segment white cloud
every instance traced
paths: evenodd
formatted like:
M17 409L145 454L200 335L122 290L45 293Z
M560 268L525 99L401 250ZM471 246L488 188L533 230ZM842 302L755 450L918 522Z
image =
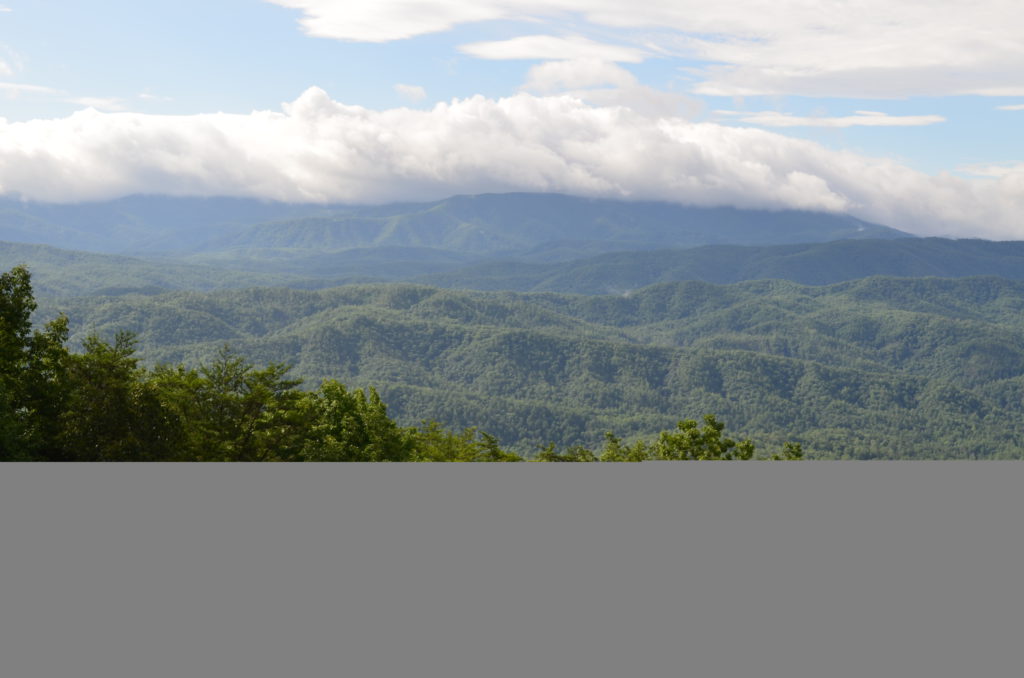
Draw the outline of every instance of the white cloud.
M608 62L626 62L637 63L644 60L646 53L639 49L596 42L581 36L559 37L548 35L528 35L501 41L480 42L461 45L459 51L479 58L497 60L520 59L567 60L596 60Z
M364 42L387 42L450 29L459 24L470 22L509 18L519 15L515 8L516 0L483 0L476 2L461 0L374 0L367 2L350 2L346 0L267 0L274 4L301 10L303 14L300 22L305 31L312 36ZM542 8L540 2L531 2L524 8L527 12Z
M10 76L14 74L14 69L5 61L0 58L0 76Z
M6 6L0 5L0 12L11 12L14 11L10 8Z
M627 70L615 64L593 59L551 61L531 67L521 91L543 94L565 94L600 106L625 106L639 113L654 116L675 116L684 111L695 113L700 107L699 103L681 94L662 91L641 84L635 76Z
M167 116L80 110L67 118L0 123L0 192L34 199L67 202L142 193L249 196L290 201L379 202L438 198L457 193L543 191L634 199L654 199L701 205L838 210L919 233L1024 238L1024 171L1017 169L996 177L970 180L950 175L928 176L891 161L831 150L812 142L790 138L769 131L645 116L623 107L593 107L571 97L519 95L499 100L476 97L439 104L428 110L404 108L376 111L332 101L323 90L312 88L279 112Z
M1024 110L1024 104L1017 104L1013 105L1009 105L997 106L997 110L1014 111L1019 111Z
M713 95L797 94L821 96L899 97L911 95L978 94L992 96L1024 95L1024 4L1017 0L976 0L972 2L935 2L931 0L836 0L827 3L802 0L733 0L716 4L701 0L452 0L378 0L356 3L340 0L267 0L302 12L302 25L309 34L346 40L381 42L446 30L463 23L491 20L528 19L551 22L570 17L578 27L621 29L625 40L638 31L665 51L716 64L703 70L695 92ZM565 54L543 58L568 58Z
M1006 163L1002 164L976 164L964 166L958 169L961 172L974 175L1001 179L1015 175L1024 175L1024 163L1012 164L1014 163Z
M637 84L637 78L626 69L599 59L578 59L580 60L552 61L531 67L523 88L528 91L545 94L609 85L617 87L628 87Z
M805 126L841 128L855 126L920 126L946 122L945 118L938 115L894 116L874 111L856 111L855 115L835 117L813 116L797 116L787 113L768 111L748 113L732 111L714 111L720 114L738 117L741 122L772 127L794 127Z
M421 101L427 97L426 89L421 86L398 83L394 85L394 89L402 98L411 102L416 102Z

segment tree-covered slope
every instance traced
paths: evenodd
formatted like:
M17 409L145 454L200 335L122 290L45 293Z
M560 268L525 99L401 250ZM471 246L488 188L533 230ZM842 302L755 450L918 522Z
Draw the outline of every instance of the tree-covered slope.
M414 285L362 285L315 291L263 289L48 301L43 311L67 310L75 337L93 331L109 336L116 328L138 332L143 357L150 361L206 361L226 342L257 363L290 361L297 375L313 380L330 377L355 386L376 385L399 419L424 416L454 426L479 426L523 451L548 442L595 445L607 429L626 435L649 435L695 413L715 412L741 434L772 443L795 439L812 454L831 456L939 457L1020 455L1024 443L1019 423L1024 405L1019 397L1024 380L1024 282L994 278L914 279L876 278L823 287L768 280L722 286L699 282L659 284L625 296L461 292Z
M26 265L32 270L34 288L40 296L64 295L69 296L102 295L115 295L129 293L157 293L162 291L186 289L204 290L245 287L260 285L306 286L311 282L308 278L296 275L239 271L167 261L146 260L122 256L61 249L45 245L0 242L0 270L7 270L19 265Z
M1024 278L1024 242L1002 242L932 238L854 240L769 246L716 245L694 248L609 253L593 257L557 263L534 263L518 261L489 262L420 277L417 282L444 287L489 290L542 291L587 294L617 294L660 282L691 280L725 283L762 279L783 279L811 285L822 285L879 275L905 277L960 277L992 275L1015 279Z
M33 271L36 287L44 294L80 295L182 289L202 290L260 285L315 289L357 282L412 281L441 287L490 290L547 291L585 294L618 294L659 282L693 280L722 283L775 278L815 285L828 284L875 275L961 277L990 274L1012 279L1024 278L1024 243L930 238L837 241L826 243L756 247L716 246L676 250L620 252L580 260L546 264L494 261L467 266L475 257L427 248L381 247L329 252L258 250L211 252L191 259L205 264L188 264L173 258L131 258L59 249L45 246L0 242L0 266L28 265Z

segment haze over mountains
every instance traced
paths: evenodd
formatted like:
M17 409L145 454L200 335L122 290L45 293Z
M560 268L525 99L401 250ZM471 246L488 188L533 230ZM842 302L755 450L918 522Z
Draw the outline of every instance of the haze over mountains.
M38 288L45 294L111 294L179 289L202 290L263 285L320 288L354 282L411 281L451 288L616 294L659 282L691 280L725 283L777 277L805 284L827 284L874 275L958 277L993 274L1015 279L1024 275L1024 244L914 237L891 228L829 213L698 208L662 203L609 201L541 194L497 194L455 197L433 203L354 207L282 204L240 199L139 196L101 203L61 205L4 201L0 205L0 264L29 263L36 269Z
M327 377L378 387L403 423L430 417L452 426L480 426L525 453L546 442L595 444L606 429L640 437L709 411L725 418L732 429L764 441L801 441L811 455L866 457L1018 456L1024 449L1019 429L1024 378L1024 243L922 238L840 214L707 208L533 194L458 196L433 203L368 206L291 205L235 199L137 197L80 206L0 202L0 255L0 269L28 263L41 304L40 321L66 311L75 343L94 331L107 338L120 329L137 332L145 361L205 362L226 342L255 362L286 361L312 385Z
M769 211L687 207L678 204L589 199L553 194L492 194L475 196L456 196L439 202L375 206L297 205L228 198L175 198L159 196L137 196L106 202L65 205L0 200L0 240L33 243L115 254L189 254L230 251L311 249L320 252L375 247L408 247L436 249L475 255L515 254L549 259L562 250L561 260L606 251L720 244L773 244L828 241L845 238L906 237L902 232L839 214L792 211Z

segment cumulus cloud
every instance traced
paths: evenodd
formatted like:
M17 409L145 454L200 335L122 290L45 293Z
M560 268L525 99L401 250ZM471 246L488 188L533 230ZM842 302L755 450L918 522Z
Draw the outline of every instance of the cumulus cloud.
M499 41L480 42L467 44L458 47L462 52L479 58L497 60L520 59L569 60L597 60L607 62L628 62L637 63L644 60L646 53L640 49L597 42L580 36L559 37L548 35L530 35Z
M277 200L363 203L433 199L457 193L533 191L756 208L800 208L842 211L920 233L1024 238L1024 171L971 180L950 175L928 176L886 159L869 158L763 130L644 116L622 106L591 106L574 97L521 94L498 100L476 97L439 104L426 111L405 108L377 111L335 102L323 91L314 87L279 111L173 116L78 111L67 118L0 123L0 192L32 199L69 202L141 193L248 196Z
M411 102L417 102L426 98L427 94L426 90L421 86L398 83L394 85L394 89L402 98Z
M788 113L765 111L749 113L721 110L714 112L722 115L735 116L742 122L771 127L794 127L805 126L841 128L855 126L922 126L945 122L946 118L938 115L894 116L875 111L857 111L851 116L830 117L820 116L796 116Z
M618 29L625 40L637 32L658 45L661 53L671 53L715 64L702 70L694 91L711 95L799 94L821 96L900 97L909 95L977 94L995 96L1024 96L1024 4L1016 0L984 0L936 3L932 0L838 0L826 3L797 0L737 0L714 4L703 0L652 0L648 2L617 0L380 0L358 3L336 0L267 0L302 12L302 27L311 35L347 40L381 42L441 31L469 22L524 19L545 23L571 18L575 24L601 30ZM537 58L567 58L563 55Z

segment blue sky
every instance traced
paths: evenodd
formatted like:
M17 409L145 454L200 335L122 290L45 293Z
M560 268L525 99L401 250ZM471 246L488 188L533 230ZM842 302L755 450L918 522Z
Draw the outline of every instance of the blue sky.
M133 192L252 195L271 199L360 202L426 198L485 190L535 190L758 207L799 207L845 211L916 232L1024 238L1024 56L1024 9L1019 1L985 0L969 3L850 1L740 0L726 4L681 0L474 0L280 0L154 1L0 0L0 192L32 199L64 201L106 198Z

